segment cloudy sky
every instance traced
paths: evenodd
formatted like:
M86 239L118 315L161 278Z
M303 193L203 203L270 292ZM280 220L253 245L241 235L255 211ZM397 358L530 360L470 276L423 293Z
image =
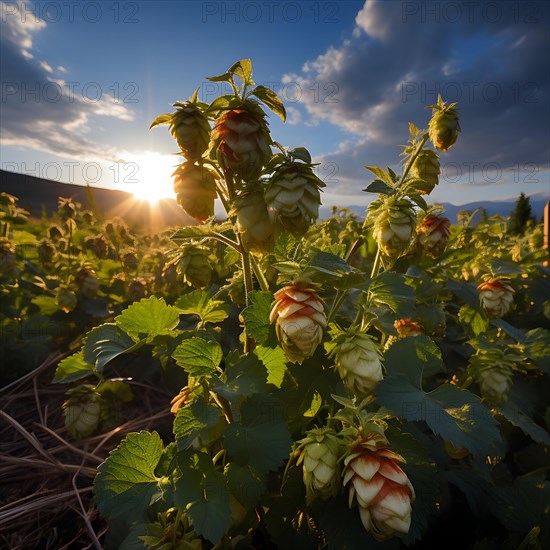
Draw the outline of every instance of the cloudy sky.
M370 182L364 164L398 166L400 145L406 141L408 120L424 128L431 114L423 107L435 102L439 91L446 100L459 103L463 131L456 146L442 157L443 175L432 199L460 204L478 200L508 199L523 193L549 194L550 122L550 18L548 2L529 0L482 1L359 0L345 1L304 0L295 2L261 0L236 2L196 1L172 2L25 2L1 1L1 168L77 184L86 183L138 192L150 186L170 194L175 145L165 128L147 130L153 117L169 110L172 102L188 98L198 86L201 100L209 102L225 89L204 79L223 72L238 58L252 57L255 81L269 86L280 94L289 112L286 125L273 116L269 120L274 139L288 146L307 146L319 163L318 174L327 183L324 204L363 205L370 199L361 190Z

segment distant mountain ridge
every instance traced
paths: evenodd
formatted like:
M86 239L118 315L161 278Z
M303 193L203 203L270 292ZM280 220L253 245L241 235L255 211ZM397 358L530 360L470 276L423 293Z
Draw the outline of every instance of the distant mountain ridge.
M96 205L107 218L117 216L123 219L130 225L149 228L153 230L178 225L193 225L198 223L180 208L174 199L164 199L158 203L157 208L151 209L147 202L136 200L130 192L93 187L91 189ZM40 217L43 207L49 215L56 210L58 197L73 197L85 207L89 207L87 199L85 186L66 183L0 170L0 190L18 197L20 206L27 209L36 217ZM459 211L464 210L474 211L478 208L485 208L489 216L500 215L507 217L515 206L516 199L504 201L479 201L461 205L441 203L446 210L446 216L454 222ZM530 203L537 220L541 219L548 197L538 194L530 197ZM346 207L363 218L365 214L365 206L353 205ZM321 206L319 219L326 219L330 217L331 206Z

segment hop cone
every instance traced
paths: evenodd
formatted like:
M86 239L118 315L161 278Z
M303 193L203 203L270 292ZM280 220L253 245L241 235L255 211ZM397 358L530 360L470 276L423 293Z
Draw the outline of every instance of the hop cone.
M270 314L270 322L275 323L278 340L282 348L290 361L301 364L305 358L312 356L323 337L323 331L326 326L326 318L324 312L324 305L318 297L315 287L307 281L300 280L275 292L275 301Z
M479 380L481 393L483 397L492 402L499 402L505 400L511 385L512 372L505 367L499 366L493 366L495 367L482 369L479 374Z
M99 289L99 280L94 270L87 268L83 268L75 275L75 280L80 292L85 298L92 299L96 296Z
M368 336L364 334L357 333L347 337L344 342L336 346L330 355L334 355L335 365L340 376L348 388L357 396L365 396L373 392L378 382L383 378L382 367L382 353L378 345Z
M65 287L59 287L56 292L56 303L60 308L60 309L66 313L68 313L73 310L76 306L78 301L77 295L71 290Z
M340 475L338 463L342 450L342 445L334 430L330 428L311 429L305 438L300 441L299 449L301 453L297 462L298 465L303 463L303 480L306 488L307 500L310 504L317 496L324 500L337 495L340 489Z
M211 149L223 169L231 175L240 178L246 182L252 182L258 178L263 167L271 157L270 145L272 141L268 130L264 112L257 106L249 102L242 108L226 111L216 122L211 135Z
M101 417L102 409L102 396L90 385L82 385L67 391L67 399L63 405L63 411L65 418L65 424L70 434L76 438L83 438L92 434L97 428Z
M513 371L515 364L524 361L523 357L517 354L512 350L506 348L494 347L478 349L476 353L470 357L470 368L479 383L482 396L492 402L497 403L506 399L512 382Z
M424 180L431 188L421 191L421 194L429 194L439 182L440 168L439 156L433 151L428 149L423 149L416 158L411 168L411 176Z
M174 105L179 107L172 117L170 123L170 131L187 160L192 161L198 160L203 154L207 150L210 138L210 126L207 118L198 105L191 102L177 103Z
M377 243L379 248L384 255L390 259L395 260L406 252L410 245L411 239L416 223L416 216L410 201L406 199L396 199L393 197L388 197L380 202L376 201L370 206L374 205L371 211L374 225L373 236Z
M128 298L133 302L138 301L145 297L147 293L147 282L143 277L139 277L131 280L128 285L127 292Z
M173 174L174 178L174 190L177 196L177 202L188 214L199 221L204 222L214 215L214 203L216 196L216 183L214 174L209 170L203 166L189 163L182 163Z
M429 136L434 147L440 151L445 152L454 145L457 140L460 129L459 119L457 111L455 107L457 103L452 103L448 105L444 103L440 95L437 104L430 106L432 109L432 116L429 125Z
M416 229L419 242L425 252L434 257L441 256L445 249L449 238L450 230L450 220L444 217L428 214L423 220Z
M294 163L290 165L285 165L278 169L271 178L270 183L265 195L269 215L273 223L289 231L296 236L302 236L317 219L321 202L319 189L325 185L312 171L310 166L302 163Z
M274 228L268 215L265 199L261 187L255 190L241 195L235 200L233 209L231 215L236 217L236 228L245 249L256 256L261 256L266 253L272 252L274 247L275 241Z
M479 293L481 305L486 313L490 318L498 319L504 316L509 310L513 302L514 289L509 284L508 279L491 278L479 285L477 289Z
M387 540L397 533L407 534L411 523L411 504L415 498L415 492L407 476L397 463L406 461L400 455L390 450L386 438L377 433L373 433L354 447L344 461L343 484L349 486L349 502L350 508L355 498L358 504L361 520L366 530L370 532L376 540L381 541Z
M184 277L184 281L193 286L199 288L205 288L210 284L212 275L211 251L207 246L191 243L184 244L180 251L180 255L178 264L178 268Z

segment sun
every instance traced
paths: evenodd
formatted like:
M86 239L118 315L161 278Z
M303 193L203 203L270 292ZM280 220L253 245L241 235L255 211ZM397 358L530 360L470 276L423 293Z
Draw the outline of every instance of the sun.
M159 200L167 198L175 198L172 174L174 170L174 166L177 162L173 155L166 155L155 152L133 153L121 153L120 158L125 160L119 161L119 189L132 193L136 200L148 202L154 206Z

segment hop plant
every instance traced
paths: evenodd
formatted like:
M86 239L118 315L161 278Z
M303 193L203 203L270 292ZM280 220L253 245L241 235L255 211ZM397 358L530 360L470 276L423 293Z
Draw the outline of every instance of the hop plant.
M233 208L231 212L231 216L236 217L236 230L239 235L244 248L253 255L261 257L265 254L273 251L275 242L275 230L268 215L267 208L262 188L258 188L253 191L242 194L235 200Z
M17 259L15 251L9 242L0 243L0 274L7 277L13 277L17 271Z
M83 384L67 391L67 398L63 405L63 411L65 418L65 424L70 434L76 438L84 438L92 434L97 428L101 419L102 409L102 398L92 385Z
M288 359L293 362L301 364L303 360L313 355L323 337L323 332L327 323L325 315L323 302L318 298L315 286L309 280L298 280L291 284L277 291L274 296L275 301L270 314L270 322L275 324L278 340Z
M512 375L511 370L504 366L496 366L495 366L482 369L479 373L479 380L481 393L483 397L492 402L499 402L505 400L510 388Z
M204 222L213 216L214 212L214 204L216 196L216 181L214 173L203 166L187 162L181 164L174 173L174 190L177 196L177 202L188 214L199 221Z
M513 302L514 290L509 283L509 279L499 278L490 278L479 285L477 289L479 293L481 305L486 313L490 318L497 319L502 318L510 309Z
M349 484L349 507L356 499L363 527L378 541L384 541L395 535L408 533L411 522L412 503L415 498L415 491L407 476L398 464L406 462L403 457L389 449L386 437L378 432L372 432L359 442L354 444L344 461L343 482L344 486Z
M368 335L359 333L350 333L332 350L331 354L334 358L336 368L340 376L348 388L357 396L363 397L373 392L378 382L383 378L382 367L382 352L377 343Z
M265 114L257 104L249 100L242 103L239 108L226 111L217 119L211 134L211 151L225 172L233 177L237 177L246 182L253 182L257 180L264 166L271 157L271 150L270 146L272 142L265 119Z
M207 246L193 243L186 243L180 249L177 266L183 277L185 282L192 286L199 288L204 288L209 285L212 277L212 262L211 251Z
M446 152L456 143L460 129L459 119L456 107L456 103L452 103L448 105L443 101L441 96L438 96L438 103L427 107L432 109L432 115L429 125L429 137L434 147L442 152Z
M421 222L416 229L418 240L424 251L431 256L438 257L442 255L447 245L450 232L450 220L445 217L429 214Z
M38 246L38 257L41 264L45 266L50 266L54 262L57 255L57 251L55 246L47 239L43 239Z
M273 223L299 237L305 234L318 217L320 201L320 189L326 185L313 173L310 164L291 162L277 168L271 178L265 197L270 218Z
M128 285L127 290L127 294L129 299L133 302L138 301L145 297L147 293L147 282L143 277L138 277L131 280Z
M93 299L97 294L100 285L98 277L93 269L85 268L81 268L75 276L75 280L78 287L79 291L85 298L89 299Z
M423 180L428 184L429 188L420 191L421 194L430 194L431 192L439 182L439 176L441 172L440 167L439 156L434 151L427 149L422 149L416 158L411 168L411 176Z
M334 497L339 493L341 485L340 480L340 470L338 462L342 453L342 443L333 428L312 429L308 432L305 438L300 441L297 449L300 453L297 464L303 464L303 479L306 490L306 497L309 504L317 497L325 500L330 497Z
M385 256L394 261L406 252L409 248L411 242L411 238L416 224L416 215L413 209L412 204L408 199L399 199L393 196L389 196L380 200L374 201L369 208L369 216L373 224L373 236L380 250Z
M56 292L56 303L63 312L68 313L74 309L77 305L78 301L77 295L73 291L68 288L64 286L59 286Z

